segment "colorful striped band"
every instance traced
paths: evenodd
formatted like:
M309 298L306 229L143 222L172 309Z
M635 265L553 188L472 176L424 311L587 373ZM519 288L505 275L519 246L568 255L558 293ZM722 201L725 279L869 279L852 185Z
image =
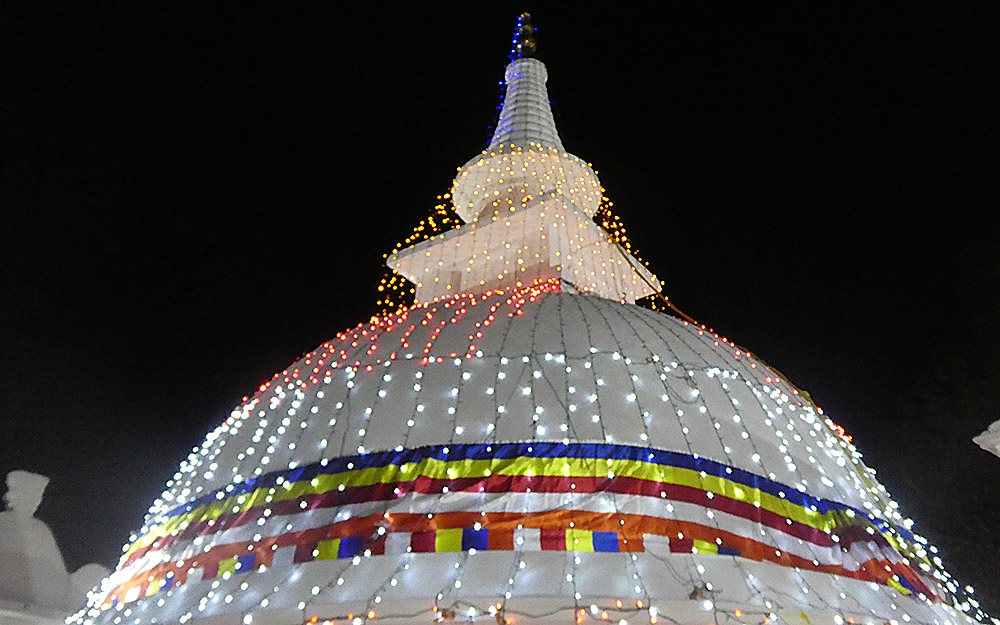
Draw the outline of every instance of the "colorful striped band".
M909 532L839 502L811 496L767 478L694 455L622 445L542 442L437 446L332 459L270 474L211 493L167 512L126 550L125 561L113 577L118 585L107 601L121 600L185 582L195 570L200 579L259 568L368 553L532 549L607 552L658 549L674 552L730 555L820 571L896 586L936 597L933 583L914 572ZM175 561L164 562L162 555L167 547ZM517 510L512 510L511 493L516 495Z

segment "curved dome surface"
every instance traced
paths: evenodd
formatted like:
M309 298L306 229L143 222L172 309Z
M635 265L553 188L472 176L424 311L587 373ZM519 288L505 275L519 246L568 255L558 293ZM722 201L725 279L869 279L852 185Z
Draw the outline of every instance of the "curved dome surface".
M945 580L850 443L795 390L750 354L701 327L644 308L568 292L555 279L528 287L435 301L370 321L325 343L261 386L184 461L81 621L101 623L299 623L312 619L345 622L494 618L519 623L594 619L706 623L725 618L825 623L897 621L945 624L969 618L950 607Z

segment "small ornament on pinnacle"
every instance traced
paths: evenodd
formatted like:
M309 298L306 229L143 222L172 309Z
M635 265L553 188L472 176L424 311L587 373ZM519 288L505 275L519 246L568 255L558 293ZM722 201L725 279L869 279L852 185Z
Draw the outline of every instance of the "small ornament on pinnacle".
M513 58L529 58L533 57L537 49L537 44L534 34L537 30L531 22L531 17L530 13L525 12L518 17L514 40Z

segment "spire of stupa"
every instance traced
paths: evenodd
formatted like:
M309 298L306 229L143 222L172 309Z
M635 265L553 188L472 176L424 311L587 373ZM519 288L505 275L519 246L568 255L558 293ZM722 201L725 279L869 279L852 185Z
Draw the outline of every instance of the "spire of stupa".
M524 146L531 145L554 148L560 151L565 151L557 131L548 97L546 85L548 75L546 66L539 60L532 58L521 58L511 62L505 70L505 92L504 101L492 139L487 151L499 149L505 144L512 144Z
M560 151L565 151L556 128L546 88L548 74L544 63L532 58L537 49L537 43L534 36L536 29L531 22L531 14L525 13L519 16L512 45L511 60L505 72L505 94L497 125L487 151L501 149L505 143L523 146L534 145L554 148Z
M401 251L387 259L389 267L416 284L416 300L421 303L445 296L524 286L557 277L565 289L630 303L661 290L658 280L636 259L612 240L608 233L592 221L603 197L600 182L590 165L564 148L555 125L546 87L548 73L545 64L530 56L536 49L530 15L523 14L518 20L511 60L505 71L506 92L496 128L488 148L460 168L451 193L455 209L465 225Z

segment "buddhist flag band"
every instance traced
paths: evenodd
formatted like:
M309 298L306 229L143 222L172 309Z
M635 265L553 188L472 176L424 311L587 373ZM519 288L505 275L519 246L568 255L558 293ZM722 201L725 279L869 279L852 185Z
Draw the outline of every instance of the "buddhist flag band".
M847 576L937 598L943 594L935 582L916 573L920 561L908 531L841 502L816 497L746 470L687 454L625 445L545 443L436 446L336 458L230 485L186 503L157 518L126 550L126 564L112 575L113 588L105 605L190 581L240 574L261 567L292 566L308 562L390 554L526 550L634 554L651 548L676 553L745 558ZM162 553L189 553L196 540L211 547L186 560L164 561Z

